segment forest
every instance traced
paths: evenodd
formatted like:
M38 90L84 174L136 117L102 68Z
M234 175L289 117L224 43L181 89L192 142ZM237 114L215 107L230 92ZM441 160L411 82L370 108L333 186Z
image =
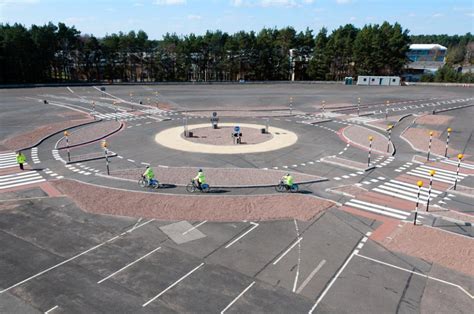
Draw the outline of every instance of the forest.
M0 84L23 83L104 82L239 81L270 81L289 80L293 74L296 80L340 80L347 76L368 75L400 75L407 62L406 53L410 43L438 43L448 47L447 65L439 71L442 75L424 76L424 81L474 81L473 75L458 74L453 65L473 63L471 53L474 39L471 34L450 36L446 35L422 35L410 36L409 31L397 23L373 24L358 28L351 24L341 26L329 33L324 27L315 34L313 30L297 31L290 26L281 29L264 28L258 32L241 31L234 34L218 31L208 31L203 35L189 35L165 34L161 40L151 40L143 30L108 34L102 38L82 33L74 27L61 23L56 24L50 23L41 26L33 25L29 28L20 24L0 24Z

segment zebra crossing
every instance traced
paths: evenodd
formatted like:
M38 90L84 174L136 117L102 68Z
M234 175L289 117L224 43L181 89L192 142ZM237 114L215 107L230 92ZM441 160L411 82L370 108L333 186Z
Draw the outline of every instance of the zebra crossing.
M387 195L393 197L413 202L415 203L417 200L418 190L418 186L404 182L396 180L390 180L377 187L372 189L372 191ZM429 196L430 201L442 194L443 192L435 189L431 189L431 194L429 195L429 189L423 186L420 190L420 197L419 202L422 204L426 204Z
M402 220L407 220L411 214L410 212L397 209L386 206L380 205L365 201L357 199L352 199L343 205L359 209L377 214L386 216Z
M33 149L32 147L31 154L32 160L34 164L36 164L40 163L40 161L38 155L38 149L39 148L35 147Z
M455 166L457 167L458 163L458 161L451 160L449 159L443 159L439 161L442 163L443 163ZM469 164L467 163L461 162L460 167L462 168L471 169L469 170L474 170L474 166L473 164Z
M429 171L432 170L437 171L433 178L433 181L443 182L449 184L454 184L456 180L456 173L457 172L438 168L430 166L421 165L405 173L407 174L423 178L430 179ZM465 178L468 175L459 173L457 178L458 182Z
M16 154L13 152L10 152L6 153L1 153L0 156L0 169L8 168L12 167L17 166L16 158Z
M31 171L25 171L17 173L5 175L0 176L0 190L5 189L26 185L30 184L43 182L47 181L35 170Z
M126 112L119 112L115 113L98 113L94 114L95 117L106 120L116 120L114 119L130 121L136 120L143 119L147 118L144 116L138 116L134 114Z
M380 119L378 118L363 116L356 116L358 117L354 117L347 119L346 120L346 121L357 124L364 124L378 120Z
M144 113L153 115L154 114L159 114L159 115L163 114L165 115L169 113L170 112L161 109L155 108L151 108L153 109L147 109L139 110Z

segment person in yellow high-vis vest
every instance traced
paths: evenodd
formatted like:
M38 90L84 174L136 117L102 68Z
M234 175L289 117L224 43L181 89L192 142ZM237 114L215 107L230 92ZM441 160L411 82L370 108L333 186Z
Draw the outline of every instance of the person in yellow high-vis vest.
M16 160L19 165L20 169L23 170L24 170L23 164L26 162L26 158L24 154L20 151L18 151L16 155Z

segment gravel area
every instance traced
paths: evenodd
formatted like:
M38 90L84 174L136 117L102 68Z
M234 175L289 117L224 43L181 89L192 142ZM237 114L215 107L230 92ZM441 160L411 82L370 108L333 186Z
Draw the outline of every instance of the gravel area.
M69 139L69 145L72 146L78 145L96 140L97 139L104 138L120 129L122 123L118 121L104 121L94 124L85 126L77 130L70 132ZM66 147L66 139L64 138L58 143L58 148L62 148Z
M205 144L218 145L234 145L234 140L231 135L233 132L233 127L227 126L217 128L215 129L208 127L193 129L193 137L185 137L183 132L182 137L189 141L197 143ZM273 135L271 133L267 134L262 134L260 130L255 128L242 127L241 130L242 135L243 133L241 145L250 144L256 144L264 142L269 140L273 138Z
M278 184L280 178L289 171L267 170L247 168L203 168L204 173L208 184L212 187L249 186L266 186ZM188 184L192 178L196 176L198 169L189 167L153 167L155 175L159 181L163 183L179 185L183 186ZM145 167L140 169L129 169L114 171L110 172L112 176L136 181L144 171ZM325 178L317 176L295 172L289 172L293 175L295 183L324 180Z
M388 138L381 134L377 132L364 127L352 125L343 129L342 135L345 139L350 141L354 145L364 149L365 150L369 150L369 136L373 136L372 147L372 152L374 153L386 155L393 153L393 147L391 144L390 149L388 154L387 149Z
M218 110L214 111L207 110L187 112L183 112L184 115L193 116L206 116L210 118L213 112L217 112L219 117L275 117L290 116L289 108L275 108L275 110L244 110L246 111L240 110L236 110L232 111L230 110L222 111ZM301 114L305 114L300 111L292 110L292 115Z
M416 150L424 152L428 152L429 140L429 132L432 130L421 128L408 128L402 135L403 138L409 142L414 146ZM431 151L433 154L444 155L446 143L444 139L442 140L438 139L439 133L434 131L432 142ZM448 149L448 155L453 156L458 154L458 151L454 150L451 144Z
M82 119L78 120L72 120L66 121L45 125L28 132L23 133L7 139L2 142L4 146L11 150L15 150L30 146L36 144L40 140L48 135L53 134L66 128L69 128L92 121L91 119Z
M416 124L429 125L449 125L450 123L454 118L454 117L447 115L425 115L416 119Z
M161 220L222 221L234 221L251 220L255 221L293 219L307 221L334 205L331 201L300 194L288 194L253 196L217 196L197 195L193 196L169 195L154 193L132 192L106 188L68 180L60 180L51 182L56 188L74 200L79 207L85 211L102 214L135 217L152 218Z
M388 249L420 258L427 261L439 264L443 266L469 275L474 277L474 250L473 239L448 233L437 229L420 226L413 226L412 224L406 223L391 236L392 240L386 239L383 243Z

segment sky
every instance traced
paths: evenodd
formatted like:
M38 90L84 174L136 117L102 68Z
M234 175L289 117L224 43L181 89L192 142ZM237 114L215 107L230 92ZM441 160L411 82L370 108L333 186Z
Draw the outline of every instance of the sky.
M468 32L474 33L474 0L206 0L46 0L0 0L0 23L21 23L28 27L32 24L42 25L50 21L54 23L63 22L69 26L73 25L84 34L92 34L98 37L113 33L143 30L147 33L150 39L159 39L168 32L180 35L195 34L203 34L208 30L221 30L230 34L242 30L259 32L263 27L278 28L292 26L298 31L310 28L316 33L324 26L331 31L341 25L351 23L357 27L361 27L366 24L381 24L384 20L391 23L398 22L412 34L464 34Z

